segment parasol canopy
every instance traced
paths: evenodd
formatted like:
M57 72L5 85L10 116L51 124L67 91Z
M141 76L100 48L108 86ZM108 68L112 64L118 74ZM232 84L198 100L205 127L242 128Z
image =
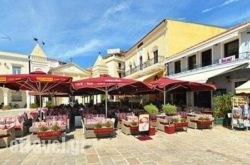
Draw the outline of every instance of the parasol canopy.
M176 79L172 79L167 77L161 77L159 79L149 83L149 85L153 86L156 90L159 90L164 92L164 103L165 105L166 92L176 92L185 90L186 91L207 91L216 90L216 89L215 85L211 84L202 83L187 81L180 80Z
M73 95L90 94L105 94L105 108L106 118L107 116L107 100L108 94L118 95L121 94L135 94L143 90L151 90L151 88L146 84L140 81L130 79L113 77L109 75L105 74L106 75L101 75L100 77L90 78L74 81L72 83L72 87L74 90Z
M45 73L40 71L35 71L37 72L32 72L29 74L12 74L0 75L0 86L8 88L14 90L28 90L33 92L40 96L40 106L41 104L41 96L45 93L53 93L57 92L66 93L71 93L71 88L70 90L72 79L72 77L58 75L48 74Z

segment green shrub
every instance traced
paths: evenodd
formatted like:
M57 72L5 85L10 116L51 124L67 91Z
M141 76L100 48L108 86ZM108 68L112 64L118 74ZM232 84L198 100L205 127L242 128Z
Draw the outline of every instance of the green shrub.
M111 127L111 123L112 122L108 121L104 123L104 126L107 127Z
M52 107L52 100L51 102L50 100L46 102L46 107Z
M102 128L102 124L100 123L98 123L94 126L97 128Z
M158 106L156 106L151 103L151 104L146 105L144 106L144 110L149 113L150 116L154 116L158 114L159 110L157 107Z
M38 108L37 104L35 103L31 103L30 106L30 108Z
M132 126L137 126L138 124L138 122L134 121L133 121L129 124Z
M48 126L43 125L41 127L40 125L39 131L46 131L50 129L47 127Z
M174 105L168 103L163 105L162 106L162 110L168 115L175 115L177 112L177 107Z
M6 105L1 108L4 110L10 110L11 108L11 106L7 105Z
M56 124L54 124L51 128L51 130L56 131L60 130L60 127Z
M227 93L229 94L225 94L216 96L213 97L213 116L216 118L225 117L225 116L228 112L229 111L232 109L232 104L231 99L234 95L230 93Z

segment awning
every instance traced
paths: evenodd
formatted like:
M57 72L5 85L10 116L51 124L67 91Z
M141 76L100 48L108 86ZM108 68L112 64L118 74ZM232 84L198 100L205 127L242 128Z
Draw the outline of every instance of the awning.
M153 77L153 81L152 79L153 82L155 76L161 73L163 73L163 71L157 71L159 72L154 72L150 74L148 74L144 76L137 78L136 80L140 81L144 81L143 82L152 77ZM159 77L163 76L161 75L162 76L157 76Z
M235 91L237 94L242 93L250 93L250 80L248 80L248 81L241 85L236 88L235 87Z
M243 63L245 64L240 63L242 64L231 65L233 66L228 66L221 68L216 69L215 67L211 70L203 72L196 73L187 75L173 76L170 75L169 77L171 78L175 78L181 80L197 82L202 83L206 83L208 79L219 75L234 71L235 70L241 69L247 67L248 63Z

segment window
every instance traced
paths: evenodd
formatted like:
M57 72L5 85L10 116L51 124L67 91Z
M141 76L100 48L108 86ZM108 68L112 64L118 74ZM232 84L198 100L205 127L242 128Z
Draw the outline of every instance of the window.
M140 61L140 70L144 69L143 68L143 59L141 55L139 59Z
M156 50L153 52L154 58L154 64L158 63L158 50Z
M18 101L22 101L22 95L20 91L12 91L11 95L11 99L13 102Z
M132 64L130 64L129 68L130 66L130 74L132 74Z
M224 45L224 57L227 57L235 55L236 60L239 56L239 40L237 40L239 39L235 40Z
M240 86L245 83L247 82L245 81L239 81L234 83L235 87L236 88Z
M121 69L121 63L118 63L118 68Z
M201 56L202 54L202 67L207 66L212 64L212 52L210 48L209 50L202 52Z
M191 55L193 56L188 57L188 69L190 70L195 69L196 65L196 55Z
M181 61L177 61L173 64L175 64L175 73L180 73L181 71Z
M21 74L21 67L19 66L12 66L12 74Z

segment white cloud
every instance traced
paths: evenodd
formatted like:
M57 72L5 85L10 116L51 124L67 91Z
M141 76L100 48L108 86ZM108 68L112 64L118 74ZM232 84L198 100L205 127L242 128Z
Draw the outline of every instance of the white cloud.
M203 13L209 12L215 9L217 7L213 7L209 8L202 10L202 14Z
M228 0L223 3L209 8L202 10L202 13L205 13L210 12L215 9L218 8L225 6L238 1L239 0Z
M131 1L122 1L121 3L117 4L116 4L113 6L107 9L105 13L104 12L104 17L108 17L115 14L119 12L121 12L125 11L129 9L131 4Z
M91 51L95 50L103 44L104 44L104 42L97 39L93 39L91 40L85 44L85 45L72 48L70 49L72 50L69 50L63 53L62 55L58 56L58 58L62 58L66 59L72 57L81 56L85 53L91 52Z
M222 4L219 6L224 6L230 4L234 2L237 2L239 0L228 0L226 1Z

